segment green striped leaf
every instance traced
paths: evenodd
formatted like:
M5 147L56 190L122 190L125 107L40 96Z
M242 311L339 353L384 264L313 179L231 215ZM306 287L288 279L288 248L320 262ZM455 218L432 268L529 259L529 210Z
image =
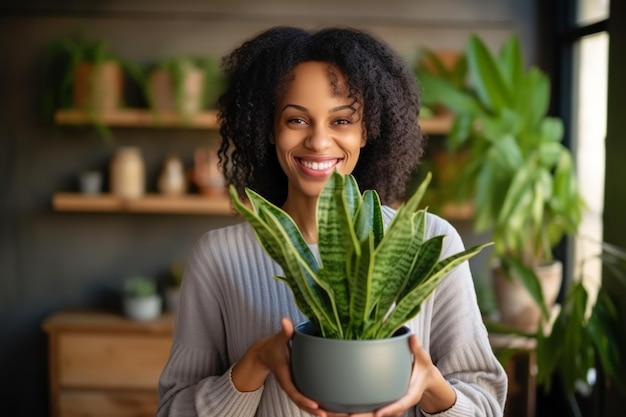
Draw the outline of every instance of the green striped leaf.
M437 262L431 273L420 285L416 287L400 300L377 333L375 338L384 338L389 337L405 323L419 313L419 308L423 303L432 293L441 280L453 269L463 262L478 254L484 248L491 245L491 243L485 243L487 244L477 245L451 256Z
M250 207L241 202L234 187L228 188L234 207L251 225L258 240L269 255L283 268L284 276L273 277L286 283L291 289L297 306L318 328L324 337L358 339L379 337L389 328L408 321L420 311L422 301L430 294L441 278L457 260L452 256L447 264L437 261L440 254L442 237L436 237L425 242L426 211L417 209L431 178L430 172L414 195L400 207L386 230L383 222L380 198L374 190L366 190L362 195L353 176L343 176L335 171L328 180L318 199L317 211L318 241L321 265L317 261L293 220L288 214L253 191L246 189ZM470 250L460 253L458 257L469 256Z

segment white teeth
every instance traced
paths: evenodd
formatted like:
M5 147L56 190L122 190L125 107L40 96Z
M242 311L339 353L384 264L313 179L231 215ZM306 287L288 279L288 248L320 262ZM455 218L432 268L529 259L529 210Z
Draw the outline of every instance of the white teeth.
M302 165L310 169L315 170L326 170L334 166L336 162L336 161L314 162L309 161L301 160Z

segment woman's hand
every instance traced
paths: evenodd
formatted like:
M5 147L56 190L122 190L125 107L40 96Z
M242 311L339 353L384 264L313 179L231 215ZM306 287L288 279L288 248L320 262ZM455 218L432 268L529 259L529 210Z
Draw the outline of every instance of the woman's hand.
M232 373L233 384L239 391L253 391L262 386L271 371L279 384L285 392L298 407L311 414L322 417L394 417L402 415L405 411L419 403L423 410L432 413L445 410L452 406L457 398L454 391L432 362L429 354L422 348L414 334L409 340L414 357L413 368L407 393L395 402L370 413L349 414L345 413L336 413L320 409L318 403L300 393L295 386L291 377L289 340L293 337L294 328L293 323L285 317L281 321L282 330L275 334L257 341L234 367Z
M271 371L278 383L296 405L305 411L323 417L336 417L319 409L318 403L306 397L297 390L291 378L290 361L290 351L289 342L293 335L294 329L292 321L284 317L281 321L282 330L271 336L261 339L254 343L233 369L231 375L233 383L238 390L243 392L255 390L262 386Z
M409 339L411 349L414 356L413 367L408 389L406 394L396 401L375 411L373 417L394 417L402 415L406 410L419 404L422 410L432 414L446 410L454 405L456 398L456 393L433 363L431 357L421 346L415 333Z

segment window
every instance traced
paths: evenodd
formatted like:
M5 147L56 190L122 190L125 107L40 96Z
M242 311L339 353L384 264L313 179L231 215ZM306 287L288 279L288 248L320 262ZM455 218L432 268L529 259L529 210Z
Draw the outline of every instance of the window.
M569 134L568 141L574 155L581 191L588 207L577 237L571 246L569 256L573 263L573 279L583 278L592 302L601 283L602 264L596 256L600 251L600 243L603 239L603 213L605 166L605 145L607 118L608 64L609 36L607 30L609 11L609 0L571 0L561 2L559 13L562 27L559 35L560 47L563 58L560 81L560 90L567 93L561 95L559 106L566 122L566 130Z

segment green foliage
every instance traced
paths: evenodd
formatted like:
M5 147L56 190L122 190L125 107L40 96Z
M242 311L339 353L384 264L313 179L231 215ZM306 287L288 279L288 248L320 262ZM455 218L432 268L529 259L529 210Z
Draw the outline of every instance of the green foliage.
M594 301L590 302L588 292L584 285L585 277L581 276L570 288L549 334L545 335L539 332L537 342L537 363L538 367L537 382L547 391L551 390L552 376L559 373L564 393L569 396L574 396L577 384L587 384L587 375L590 369L600 366L605 374L626 393L626 380L623 357L626 347L618 334L620 330L619 311L611 294L602 285ZM626 251L607 243L602 243L602 252L597 255L622 285L622 291L626 285ZM580 271L586 260L583 260Z
M125 280L123 290L125 295L132 298L137 298L150 297L157 294L157 285L155 281L151 279L145 277L139 276L134 276Z
M251 224L258 239L268 253L283 269L285 275L275 277L289 284L299 308L317 327L324 337L342 339L377 339L391 336L401 326L419 313L422 304L449 271L478 253L490 243L476 246L444 259L440 258L444 235L425 240L425 234L427 217L426 210L416 210L430 180L429 175L411 198L400 207L386 231L383 222L381 205L377 192L368 189L361 195L354 177L342 175L335 171L327 182L318 200L317 208L319 263L289 215L253 191L245 189L252 209L243 203L232 185L229 191L235 208Z
M183 278L184 272L184 264L180 262L173 262L170 266L165 284L168 287L173 288L177 288L181 286Z
M469 160L457 176L455 188L459 195L474 201L476 216L473 224L477 232L489 231L493 233L494 253L506 270L523 278L524 284L539 305L544 306L543 296L533 266L551 258L552 248L566 236L575 234L581 221L585 205L579 191L571 153L562 145L563 127L561 119L547 116L549 103L550 85L547 76L534 66L525 71L519 40L516 36L511 36L496 56L490 52L482 40L476 36L471 36L466 47L469 81L462 86L454 85L443 78L425 74L420 81L429 101L446 105L456 116L448 139L453 149L466 145L469 150Z

